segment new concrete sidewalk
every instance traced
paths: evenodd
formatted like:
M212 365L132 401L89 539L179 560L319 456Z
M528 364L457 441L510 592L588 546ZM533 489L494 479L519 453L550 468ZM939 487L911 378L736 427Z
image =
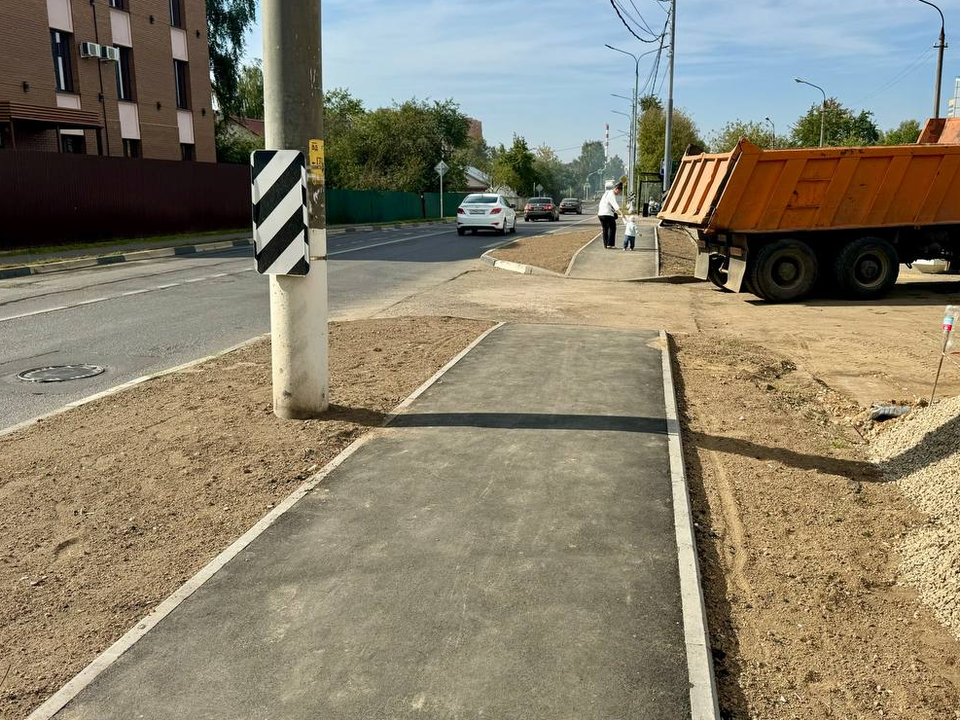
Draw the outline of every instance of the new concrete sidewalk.
M680 506L675 507L677 449L673 397L665 396L660 341L656 333L576 327L515 325L496 329L411 404L388 428L375 433L303 497L96 677L55 717L61 720L156 720L484 718L499 720L678 719L691 717L691 687L705 687L688 665L688 647L704 640L689 636L689 573L682 603L678 550Z
M628 280L652 277L657 276L657 251L654 224L640 224L640 232L636 240L636 249L632 252L622 250L624 225L618 222L617 233L617 246L613 249L604 248L601 237L595 240L578 254L568 274L571 278L611 280Z

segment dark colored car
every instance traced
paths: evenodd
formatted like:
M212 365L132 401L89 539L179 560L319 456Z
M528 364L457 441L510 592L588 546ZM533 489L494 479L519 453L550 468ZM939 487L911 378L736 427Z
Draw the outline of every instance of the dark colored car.
M524 208L524 215L525 223L534 220L540 220L559 221L559 210L551 197L537 197L535 198L530 198Z
M565 198L560 202L559 211L561 214L570 213L582 214L582 201L577 198Z

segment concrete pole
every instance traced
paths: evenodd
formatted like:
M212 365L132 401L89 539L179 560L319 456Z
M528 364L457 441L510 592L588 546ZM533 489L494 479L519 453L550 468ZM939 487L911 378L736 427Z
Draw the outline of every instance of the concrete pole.
M635 177L636 159L638 152L638 136L637 127L638 123L637 110L639 87L639 64L640 58L636 58L635 67L635 82L633 94L632 109L631 131L630 135L631 143L631 149L629 167L629 175L628 194L635 196L633 202L635 212L639 202L639 197L637 197L636 179Z
M945 29L942 25L940 33L938 46L939 50L938 55L938 63L935 90L935 97L934 118L940 118L941 93L942 75L944 54L944 50L946 46L945 39Z
M664 164L663 190L665 195L670 188L672 173L672 160L671 151L673 122L674 88L675 47L676 29L676 0L671 1L669 62L668 97L666 111Z
M274 413L282 419L308 419L321 415L329 406L327 276L324 184L322 173L308 171L310 272L305 276L270 276L270 299ZM320 0L261 0L263 49L265 148L299 150L308 155L310 140L323 140L323 123L320 32L321 27Z

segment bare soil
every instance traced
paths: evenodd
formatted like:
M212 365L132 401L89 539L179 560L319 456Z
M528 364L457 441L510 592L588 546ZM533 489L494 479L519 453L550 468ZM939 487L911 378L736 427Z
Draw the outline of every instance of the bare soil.
M658 227L658 234L660 245L660 276L693 276L697 252L696 245L688 233L680 229L668 227Z
M272 414L268 340L189 370L165 377L67 413L0 440L0 679L0 718L21 718L68 680L303 481L369 428L379 426L386 414L489 326L489 322L437 317L419 317L331 324L331 412L324 419L300 423L278 421Z
M736 719L882 718L954 718L960 703L960 647L919 603L913 590L897 585L899 538L925 518L866 458L866 445L849 421L860 409L782 356L750 343L705 334L677 337L677 360L681 369L686 458L723 716Z
M498 259L534 266L562 274L565 273L572 259L578 250L598 235L597 228L584 229L522 238L510 244L494 250L491 255Z

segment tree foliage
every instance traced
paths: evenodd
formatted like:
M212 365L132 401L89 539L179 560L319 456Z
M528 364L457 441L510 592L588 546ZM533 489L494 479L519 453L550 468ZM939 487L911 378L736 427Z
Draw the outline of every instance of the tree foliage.
M497 149L492 163L491 172L492 181L495 186L508 186L521 195L533 192L533 187L536 183L535 158L527 142L523 137L515 135L511 147L507 148L502 145Z
M917 142L921 133L921 124L916 120L904 120L899 126L884 133L880 144L887 145L913 144Z
M255 0L206 0L207 31L208 35L210 69L213 91L222 117L226 118L238 113L240 68L245 42L245 35L255 19Z
M439 177L433 169L442 158L451 167L444 179L444 186L450 189L464 185L463 165L456 152L467 144L469 122L454 101L430 102L413 99L393 106L365 112L358 101L344 91L332 97L327 95L325 135L328 139L328 184L332 187L420 192L439 190Z
M264 90L262 66L262 60L256 59L253 63L242 68L238 79L236 112L238 116L244 118L262 119L264 115Z
M734 148L741 138L745 138L762 149L777 147L777 140L769 125L754 121L743 121L739 120L726 123L721 130L713 135L710 139L710 148L713 153L725 153L730 151Z
M824 146L848 146L871 145L878 143L881 138L881 133L873 119L873 113L865 110L856 113L842 104L837 98L829 97L823 112L824 122ZM820 142L821 118L821 104L816 103L793 126L790 140L793 147L818 147Z
M666 113L661 104L654 98L641 100L642 111L638 123L638 152L637 167L639 172L650 173L660 173L664 154ZM689 115L681 109L675 109L673 113L673 123L671 143L671 155L675 172L688 146L693 145L703 148L706 144L701 137L697 126Z

